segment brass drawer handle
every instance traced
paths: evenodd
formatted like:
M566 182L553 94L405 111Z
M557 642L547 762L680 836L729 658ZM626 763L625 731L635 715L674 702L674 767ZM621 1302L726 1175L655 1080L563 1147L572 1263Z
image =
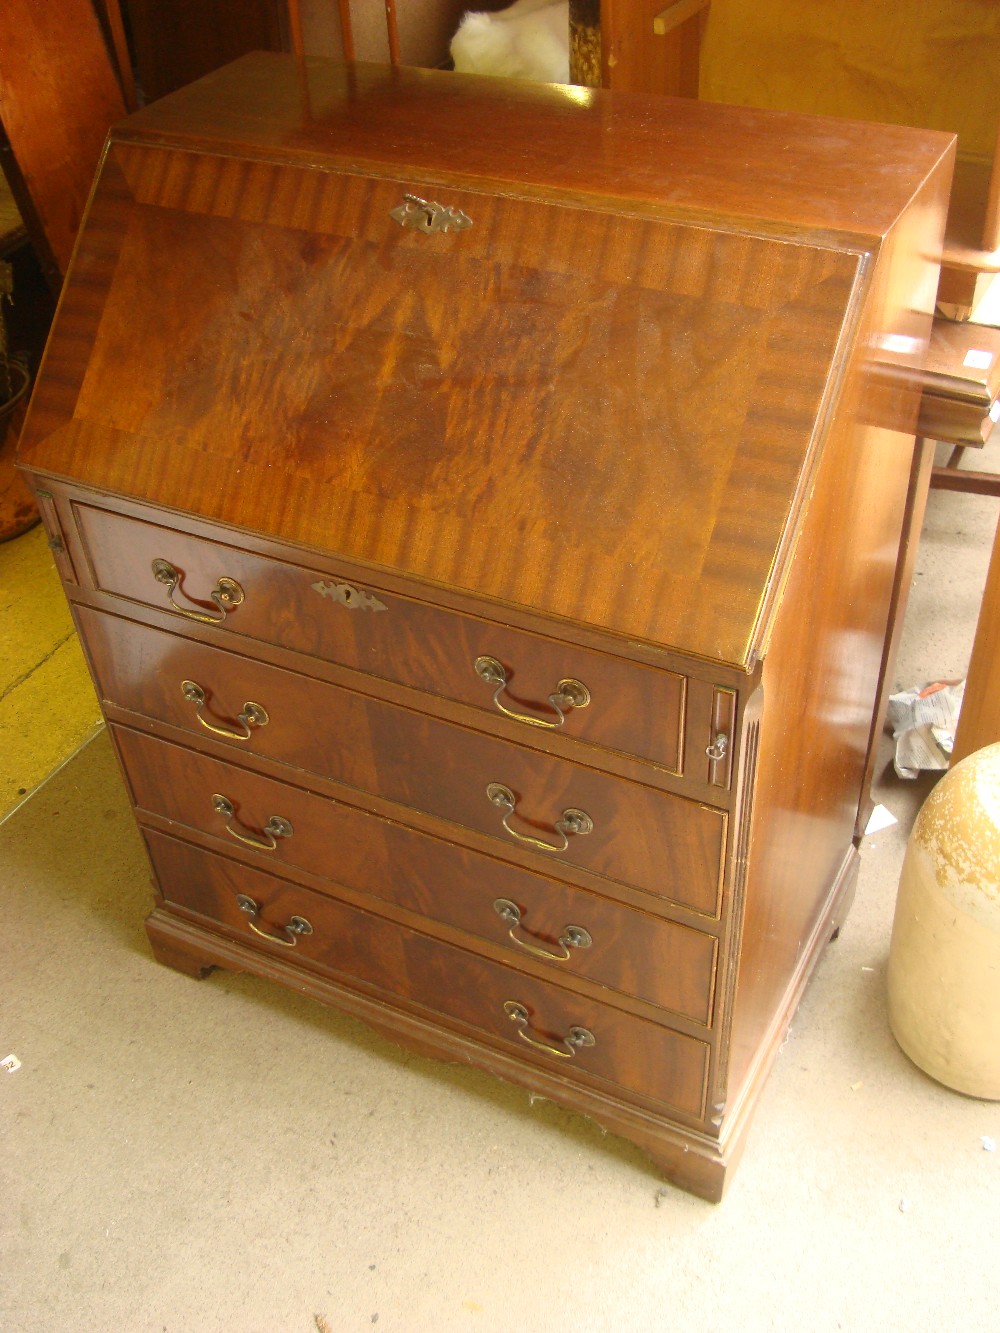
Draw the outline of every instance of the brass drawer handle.
M520 938L514 933L521 921L522 913L520 908L510 900L500 898L494 901L493 909L510 928L507 934L513 943L523 950L535 956L551 961L567 961L571 956L570 950L574 948L588 948L593 944L592 936L585 928L567 924L558 940L563 952L555 953Z
M227 821L225 827L227 833L236 840L258 850L273 851L277 848L278 840L292 837L293 829L289 821L280 816L272 815L262 829L266 840L257 837L251 834L242 832L231 822L236 814L233 802L222 793L212 794L211 800L213 809Z
M182 576L168 561L159 558L153 561L151 567L155 580L166 587L168 604L178 613L202 623L221 624L226 618L228 612L243 602L245 595L241 586L233 579L226 576L220 577L215 588L209 595L220 611L218 616L179 605L174 599L173 594L177 589Z
M225 727L217 726L207 720L201 711L207 700L206 691L196 682L187 679L180 684L184 699L196 705L197 721L206 729L213 734L240 741L250 740L253 727L261 727L268 724L269 716L263 707L251 701L245 703L242 711L236 719L242 728L238 731Z
M716 763L724 759L728 751L729 741L729 737L724 733L721 732L716 735L714 743L710 745L706 748L706 754L709 759Z
M272 943L287 947L295 947L299 937L313 934L313 928L307 920L297 915L292 916L287 925L277 928L284 932L284 937L272 933L257 926L254 919L260 912L260 906L249 895L237 894L236 900L240 910L246 913L250 918L248 925L253 932Z
M535 1039L528 1030L529 1012L525 1006L513 1000L509 1000L504 1003L504 1010L513 1023L517 1025L519 1038L535 1048L562 1059L572 1059L582 1048L596 1046L595 1036L589 1029L579 1026L572 1026L562 1039L563 1049Z
M567 713L572 709L585 707L591 702L591 695L586 686L578 680L569 678L559 681L554 692L547 697L559 720L550 720L511 710L500 703L500 696L507 684L507 673L502 664L495 658L481 655L475 661L474 668L478 676L487 684L495 687L492 702L502 714L525 724L554 730L564 725Z
M593 820L582 810L570 808L565 810L554 826L563 841L557 845L521 833L510 827L508 820L516 806L516 800L510 789L495 781L487 786L487 795L491 803L504 811L502 822L505 831L517 841L550 853L562 853L568 849L571 835L583 836L593 831Z

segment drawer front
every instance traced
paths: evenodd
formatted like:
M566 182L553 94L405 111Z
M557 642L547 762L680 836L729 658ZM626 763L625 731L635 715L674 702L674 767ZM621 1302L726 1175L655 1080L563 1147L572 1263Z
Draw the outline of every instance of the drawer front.
M497 838L502 844L544 856L554 865L575 865L714 915L718 908L726 825L725 812L521 747L383 701L81 607L80 619L104 697L117 705L183 728L198 737L217 733L241 752L266 756ZM256 708L262 711L266 725L250 725Z
M193 616L215 621L235 635L272 643L480 708L494 715L512 715L531 731L554 728L583 741L650 760L672 773L682 772L686 678L674 672L649 668L369 587L360 587L294 564L271 559L81 503L73 505L97 587L102 591L176 614L180 622ZM212 602L221 578L236 581L243 600ZM158 564L165 582L159 582L152 571L159 560L176 572L177 586ZM705 718L706 745L709 741L710 719Z
M391 901L407 909L542 961L569 976L581 976L707 1024L711 1019L716 950L715 938L462 848L362 810L279 782L126 728L114 728L137 806L232 845L233 839L282 865L324 876L355 891ZM276 815L291 831L267 832ZM219 794L226 798L233 813L216 808Z
M531 1060L584 1080L613 1083L693 1116L703 1116L708 1044L480 957L280 879L147 831L147 841L165 902L222 927L226 934L364 987L374 988L389 1001L400 998L473 1028ZM584 1029L593 1039L593 1045L574 1042L575 1029ZM303 921L310 933L298 933Z

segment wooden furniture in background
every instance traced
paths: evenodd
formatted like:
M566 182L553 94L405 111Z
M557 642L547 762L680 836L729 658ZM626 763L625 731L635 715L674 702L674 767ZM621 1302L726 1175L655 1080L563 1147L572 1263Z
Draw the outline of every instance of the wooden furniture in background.
M151 102L254 50L280 50L289 44L285 0L122 0L131 31L136 70L145 101Z
M973 315L1000 273L1000 125L997 126L997 144L992 160L958 157L950 199L944 252L937 300L947 314L961 319Z
M987 576L952 756L952 765L985 746L1000 741L1000 526L998 526Z
M120 0L92 0L104 31L106 43L123 96L126 109L131 113L139 107L131 53L123 19Z
M718 1199L799 996L849 901L858 862L856 838L906 516L918 393L904 384L875 405L868 349L896 341L920 354L943 224L951 139L900 128L826 127L783 114L375 66L309 62L257 54L145 110L115 130L21 442L156 873L156 904L146 926L158 958L198 977L214 966L250 970L342 1007L416 1050L483 1066L635 1140L682 1186Z
M1000 410L1000 329L959 321L948 321L939 316L934 320L928 353L921 377L922 393L917 430L920 437L954 446L945 466L934 467L929 485L934 488L1000 496L1000 477L993 473L960 467L968 448L980 449L993 437Z
M122 0L130 25L139 80L147 102L158 99L252 50L299 51L311 57L334 57L434 67L447 60L449 42L466 7L465 0L401 0L378 4L365 0Z
M930 342L921 375L922 390L918 429L919 435L955 445L956 449L983 446L992 433L997 413L996 405L1000 392L1000 329L937 317L933 324Z
M648 0L570 0L570 76L573 83L588 86L697 98L699 90L699 60L711 0Z
M55 0L41 5L29 0L10 0L0 8L0 160L40 261L53 290L57 292L67 266L108 128L125 113L124 99L91 0Z

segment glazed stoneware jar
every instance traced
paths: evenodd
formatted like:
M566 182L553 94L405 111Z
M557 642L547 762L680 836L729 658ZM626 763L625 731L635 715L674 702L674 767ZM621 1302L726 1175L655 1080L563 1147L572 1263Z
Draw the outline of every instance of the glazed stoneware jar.
M941 780L923 806L912 831L902 869L890 949L888 973L889 1021L901 1049L924 1071L948 1087L979 1098L1000 1100L1000 744L993 744L967 757Z

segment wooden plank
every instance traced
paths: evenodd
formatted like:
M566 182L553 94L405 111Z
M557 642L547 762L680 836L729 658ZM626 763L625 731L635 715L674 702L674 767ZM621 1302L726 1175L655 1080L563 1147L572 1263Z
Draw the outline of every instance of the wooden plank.
M602 7L602 22L606 72L605 85L613 89L694 98L699 96L700 56L710 0L677 0L664 8L662 0L633 0L626 4L619 0L606 0Z
M953 491L962 493L1000 496L1000 475L992 473L970 470L966 471L951 467L937 467L932 470L931 481L932 488Z
M711 0L676 0L655 16L653 22L653 31L655 35L662 36L672 31L702 11L708 9Z

